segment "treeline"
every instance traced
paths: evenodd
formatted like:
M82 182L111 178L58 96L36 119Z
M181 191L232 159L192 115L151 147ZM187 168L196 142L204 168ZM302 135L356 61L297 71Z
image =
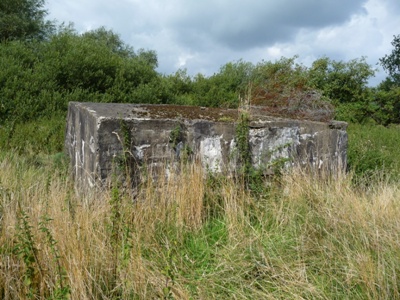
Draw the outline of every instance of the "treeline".
M141 49L136 50L122 41L119 35L110 30L102 28L79 34L70 26L62 26L57 29L54 23L45 20L44 0L4 0L0 5L0 22L2 26L0 32L0 123L20 123L66 113L68 101L83 101L128 103L180 104L235 108L243 104L271 106L270 113L286 114L290 117L310 117L310 111L321 115L313 118L324 120L332 118L358 123L366 122L386 125L400 122L400 35L393 40L394 51L379 61L389 75L386 80L376 87L369 87L368 82L376 71L362 57L345 62L332 60L327 57L318 58L309 68L296 62L297 57L285 58L275 61L262 61L256 64L241 60L225 64L212 76L197 75L189 76L186 70L179 69L173 74L161 74L157 71L158 61L155 51Z
M298 104L311 92L320 94L319 100L332 104L335 108L335 118L353 122L373 121L379 124L399 123L400 93L399 85L389 79L374 88L368 87L368 81L374 74L374 69L362 58L345 62L332 60L326 57L318 59L309 67L297 63L295 58L282 58L276 62L264 61L254 64L240 60L223 65L218 72L208 77L201 74L190 77L184 69L168 75L161 74L156 71L158 61L156 53L150 50L135 50L123 42L118 35L111 31L101 28L81 34L68 27L60 30L44 40L21 40L3 41L0 45L0 120L5 121L10 120L27 121L61 112L66 112L68 101L122 102L139 103L180 104L236 108L244 99L253 104L268 104L270 99L274 99L273 105L283 105L290 99L299 98Z

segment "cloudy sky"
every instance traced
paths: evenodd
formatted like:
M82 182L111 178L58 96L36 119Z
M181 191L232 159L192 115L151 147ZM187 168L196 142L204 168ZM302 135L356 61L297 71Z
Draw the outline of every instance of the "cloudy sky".
M159 72L170 75L180 68L186 69L191 76L200 73L211 75L226 63L241 59L255 63L265 60L273 61L282 57L299 56L298 62L308 66L316 59L325 56L335 60L348 60L365 56L369 64L379 69L370 85L375 85L384 79L386 75L377 64L380 58L391 52L393 36L400 34L400 0L394 0L215 0L48 0L47 7L49 14L48 18L67 23L72 22L76 30L82 32L103 26L119 34L124 41L136 49L142 48L156 51L159 62Z

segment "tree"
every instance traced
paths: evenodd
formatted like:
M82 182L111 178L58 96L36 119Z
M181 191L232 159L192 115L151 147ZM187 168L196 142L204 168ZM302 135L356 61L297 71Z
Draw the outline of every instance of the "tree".
M336 61L325 57L315 60L309 70L309 79L315 88L323 92L323 95L329 98L331 102L335 107L335 118L341 120L352 122L364 122L371 118L375 108L371 104L371 89L368 85L369 78L373 76L375 71L366 61L364 57L358 59L354 59L346 62L342 61Z
M45 21L44 18L47 14L47 10L44 9L45 0L0 0L0 42L12 40L19 40L42 39L46 37L52 30L54 26L50 21Z
M124 57L131 57L135 56L133 48L123 42L118 34L113 32L112 30L108 30L104 27L100 27L100 28L88 31L82 34L82 38L87 40L91 40L111 50L112 52ZM67 27L66 31L70 31Z
M129 46L122 42L117 34L101 29L83 34L79 34L69 27L43 41L33 41L29 43L21 41L12 41L5 43L0 43L0 121L7 120L29 121L36 118L50 116L55 112L66 112L68 101L125 102L159 103L166 100L164 91L160 87L160 78L156 70L157 57L154 51L139 50L136 54Z
M389 76L379 84L374 94L373 104L377 106L377 109L374 118L379 124L388 125L391 123L400 123L400 35L398 35L393 38L392 44L394 48L390 54L380 59L380 63Z
M44 72L50 72L61 90L69 91L79 88L93 92L104 93L117 92L116 88L125 94L142 84L146 84L153 80L157 75L155 70L157 58L156 54L152 51L147 52L142 50L135 53L132 48L124 43L116 33L100 28L81 35L73 31L69 30L64 31L52 36L50 40L42 47L42 56ZM120 102L121 98L113 100Z
M323 57L313 62L312 66L309 71L311 81L317 89L322 90L325 96L329 97L335 104L354 103L361 102L365 99L365 95L368 91L368 81L370 77L374 75L375 71L366 61L364 57L360 59L354 59L347 62L330 60L329 58Z
M396 35L398 36L394 36L394 38L391 44L395 47L394 48L391 53L392 54L386 55L380 59L380 63L384 69L386 71L389 73L389 77L386 81L386 86L389 83L395 84L396 86L400 86L400 35Z

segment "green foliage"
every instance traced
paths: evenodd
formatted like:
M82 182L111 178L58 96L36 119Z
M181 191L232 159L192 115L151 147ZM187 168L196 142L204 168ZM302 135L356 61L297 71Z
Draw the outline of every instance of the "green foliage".
M237 146L239 162L240 166L241 164L241 169L240 173L245 174L246 177L249 173L251 168L252 168L251 155L249 141L249 127L250 119L248 113L245 112L240 114L238 122L236 126L236 131L235 138Z
M373 110L370 102L371 90L368 86L368 79L374 75L375 71L366 61L364 57L360 59L354 59L347 62L330 60L329 58L325 57L314 61L309 71L309 82L317 89L322 91L323 95L327 97L336 108L336 119L341 120L355 122L363 122L370 117Z
M57 246L57 242L54 238L49 228L49 222L53 220L49 216L43 215L39 224L39 229L45 234L46 238L47 244L53 256L54 261L56 265L57 271L56 289L53 291L53 295L51 299L58 300L65 300L69 299L70 293L70 286L66 283L67 279L66 273L62 266L60 261L61 257Z
M55 36L47 43L44 51L47 56L42 60L46 61L47 72L51 74L56 80L58 88L65 91L69 91L78 88L94 93L105 94L109 94L114 98L113 89L125 91L127 93L141 84L149 83L156 75L154 69L156 66L155 57L151 58L153 52L147 53L142 51L137 54L120 40L119 36L110 31L100 28L100 29L80 35L73 32L62 32ZM116 102L122 102L126 99L117 99L112 100Z
M387 126L392 123L395 124L400 124L400 86L393 85L390 87L386 87L382 84L376 89L374 89L371 98L371 106L373 110L371 117L377 124L381 124Z
M165 277L165 282L164 286L162 290L163 294L163 299L167 300L171 300L174 299L173 293L172 292L172 288L175 282L175 278L176 258L176 248L177 244L175 240L171 246L167 239L166 242L166 246L165 244L166 252L166 257L165 259L166 263L164 268L161 272Z
M182 129L180 124L177 124L174 129L170 132L169 138L169 142L170 142L173 149L176 150L176 148L178 144L182 139Z
M3 42L13 40L21 40L42 39L49 35L53 29L53 25L50 21L45 21L44 18L47 14L47 10L43 8L45 4L45 0L2 0L0 3L0 42Z
M251 95L249 95L251 105L265 105L271 107L285 108L285 112L278 112L281 114L286 113L287 117L296 115L301 118L300 110L304 114L305 108L312 110L329 110L326 98L320 96L308 78L310 78L309 69L300 64L295 63L296 56L288 59L284 58L274 62L264 61L256 65L241 60L234 62L230 62L221 67L219 72L209 77L199 74L191 78L186 75L186 71L181 70L174 75L166 77L166 81L169 85L170 91L169 95L171 100L181 104L191 104L203 106L207 106L237 108L239 104L239 96L245 94L249 94L249 86L251 86ZM321 109L321 103L325 103ZM296 106L296 110L292 108ZM313 93L312 97L309 96Z
M267 196L268 192L268 188L266 184L264 176L266 171L271 171L278 177L287 159L278 159L274 160L267 165L266 166L254 167L252 162L250 145L249 143L250 115L245 111L240 113L239 119L236 125L236 130L235 137L237 148L237 153L239 168L236 175L236 179L238 180L238 184L242 184L254 195L261 198Z
M102 28L79 35L70 28L64 28L57 34L52 36L48 41L36 42L28 44L18 41L0 44L0 121L15 120L19 122L24 122L41 117L49 117L61 112L66 113L68 101L121 102L157 102L152 93L156 85L154 81L159 81L159 76L156 72L157 60L155 52L140 50L135 52L121 41L119 36Z
M325 96L329 97L335 104L362 102L364 101L368 88L368 79L376 73L366 61L364 57L360 59L354 59L347 62L330 60L329 58L325 57L314 61L310 70L310 81L316 88L322 90Z
M359 123L363 124L368 123L373 112L373 108L368 104L356 102L350 103L345 103L337 105L335 111L335 119L352 123Z
M211 102L213 106L236 108L238 105L238 95L244 92L251 79L252 73L254 68L253 64L239 60L240 61L228 63L221 67L220 72L210 77L209 80L211 86L206 96L207 102Z
M394 48L391 53L380 59L380 63L384 69L389 75L377 88L374 92L372 102L376 107L373 118L378 124L382 124L386 126L392 123L400 124L400 47L400 35L398 35L393 38L392 44Z
M45 118L41 118L35 121L30 121L25 123L9 122L1 126L0 127L0 148L5 150L10 149L20 154L37 157L39 153L44 154L51 154L63 152L65 125L65 118L61 115L55 115L52 119Z
M350 124L348 131L349 137L348 160L348 167L355 175L359 179L364 177L368 178L377 172L381 172L387 175L388 177L399 178L400 174L400 153L398 150L400 143L399 129L398 126L394 126L386 127L374 125L368 125Z
M111 210L110 220L111 224L110 223L111 232L110 241L116 255L117 256L119 243L121 226L121 197L119 188L117 184L115 184L112 189L111 192L110 204Z
M187 76L186 73L181 71L177 73L170 79L174 82L174 85L177 89L178 95L183 95L188 105L189 104L203 106L234 108L238 107L238 96L246 87L250 79L251 73L254 67L251 63L240 60L235 62L230 62L221 67L218 73L216 73L209 77L205 77L203 74L198 74L192 79Z
M23 261L25 267L25 271L24 275L23 282L26 288L26 297L29 299L34 299L38 296L39 292L39 283L42 277L42 272L38 258L38 250L34 238L32 231L32 227L29 222L29 217L19 204L19 209L20 215L18 219L18 228L17 241L14 249L19 258Z
M400 35L398 35L393 37L392 45L394 48L390 54L384 56L384 57L380 59L380 63L383 67L389 74L389 78L392 82L398 86L400 86Z
M121 218L121 197L119 188L116 182L111 190L110 205L111 209L110 220L110 245L112 249L112 258L114 261L114 267L111 274L112 288L114 290L116 285L115 283L117 279L119 257L121 244L122 221Z
M120 56L125 57L134 57L135 53L132 47L124 43L121 39L119 35L110 30L108 30L104 27L100 27L100 28L90 31L83 33L82 36L85 40L90 40L100 45L104 46ZM66 29L68 33L68 28L66 28ZM70 32L74 30L69 30Z
M119 138L122 138L123 150L126 156L127 153L128 155L131 150L132 143L132 139L130 130L129 126L125 120L120 120L120 128L122 137Z

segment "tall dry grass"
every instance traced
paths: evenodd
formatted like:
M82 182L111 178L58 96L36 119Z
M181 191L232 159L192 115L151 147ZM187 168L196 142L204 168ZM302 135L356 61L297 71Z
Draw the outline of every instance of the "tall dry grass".
M246 190L240 180L219 176L208 176L196 165L185 166L168 177L160 176L159 181L145 180L135 197L117 187L88 196L83 196L76 192L64 169L55 166L51 159L45 159L36 166L24 158L6 154L0 158L0 299L13 299L68 298L73 299L270 299L399 299L400 282L398 278L400 262L400 202L399 185L377 176L375 181L362 186L353 186L350 174L332 178L319 178L296 171L284 174L275 182L264 187L265 193L260 196ZM49 235L53 238L54 243L49 242ZM46 216L52 220L43 222ZM24 228L24 219L29 226ZM32 240L28 239L30 229Z

